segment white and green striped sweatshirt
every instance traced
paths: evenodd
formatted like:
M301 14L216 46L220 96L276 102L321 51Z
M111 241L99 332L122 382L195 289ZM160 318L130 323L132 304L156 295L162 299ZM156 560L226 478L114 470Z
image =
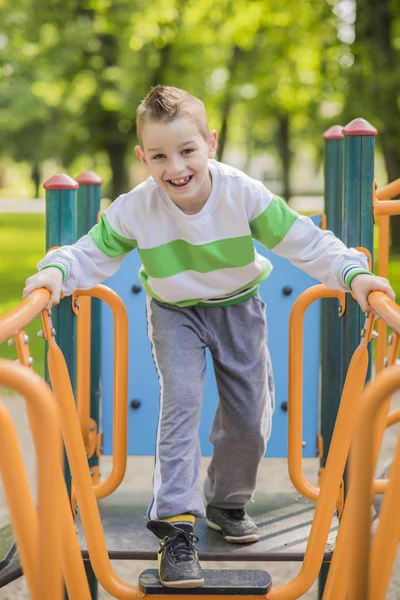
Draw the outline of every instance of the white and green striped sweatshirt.
M62 290L66 296L78 289L88 289L103 281L116 272L128 252L137 248L142 264L139 274L141 282L150 296L164 302L180 306L200 304L213 305L231 304L245 299L257 291L259 283L267 278L272 269L271 263L255 251L253 239L280 256L289 259L293 264L331 288L348 291L352 277L361 272L369 272L365 256L354 249L349 249L329 231L322 231L308 218L300 215L288 207L285 202L270 192L262 183L227 165L210 159L209 166L212 177L212 190L209 198L200 212L192 215L184 214L155 183L151 177L128 193L121 196L102 214L100 222L74 244L50 251L38 266L39 270L54 265L63 271L64 277Z

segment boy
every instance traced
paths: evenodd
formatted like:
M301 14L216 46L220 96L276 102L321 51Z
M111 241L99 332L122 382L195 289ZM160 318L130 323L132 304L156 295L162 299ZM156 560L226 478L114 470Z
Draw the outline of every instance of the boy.
M49 252L39 264L40 272L27 279L24 297L40 286L51 290L50 306L59 302L60 292L69 295L76 289L90 288L112 275L118 268L127 252L137 247L143 264L139 277L147 292L148 331L160 383L160 410L157 434L153 500L150 507L148 528L160 538L159 565L160 580L165 586L187 588L201 586L204 582L194 545L193 526L195 518L206 516L210 527L221 532L227 541L241 543L258 540L257 528L243 509L254 493L257 471L270 433L273 408L273 381L266 341L265 306L258 293L259 284L272 272L269 261L255 252L252 239L256 239L330 287L349 291L350 286L363 311L369 310L367 299L370 290L380 290L395 298L388 281L368 273L365 255L348 248L330 232L320 230L308 218L300 216L258 182L237 170L215 161L217 133L209 130L203 102L178 88L157 86L144 98L137 111L137 130L140 144L135 152L151 176L130 192L121 196L102 214L100 223L75 244ZM199 486L200 450L197 436L204 380L206 346L211 350L220 398L210 436L215 449L205 484L206 512Z

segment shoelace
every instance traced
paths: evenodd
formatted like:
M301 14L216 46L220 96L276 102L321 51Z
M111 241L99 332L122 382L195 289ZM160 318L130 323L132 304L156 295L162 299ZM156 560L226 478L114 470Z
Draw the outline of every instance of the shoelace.
M226 509L226 511L229 515L231 517L236 520L243 520L245 516L245 511L242 509Z
M200 541L198 537L191 533L187 533L180 529L178 532L164 538L162 547L160 548L159 553L161 553L164 549L175 557L177 561L185 562L191 560L195 551L194 544Z

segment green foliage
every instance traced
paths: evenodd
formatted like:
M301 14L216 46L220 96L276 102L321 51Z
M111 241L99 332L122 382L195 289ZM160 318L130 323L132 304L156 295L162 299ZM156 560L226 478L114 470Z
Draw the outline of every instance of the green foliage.
M240 129L230 122L231 136L239 143L248 143L248 137L254 138L254 148L263 148L273 144L274 119L281 114L294 114L293 133L301 135L306 130L307 118L331 91L321 80L321 63L333 78L338 72L336 54L325 50L335 43L335 17L327 4L316 2L294 4L288 0L278 0L269 10L263 0L158 0L154 2L119 0L68 0L55 6L50 0L18 0L0 4L0 153L11 155L15 160L41 160L54 156L67 166L78 155L107 151L111 165L116 156L124 163L128 151L135 143L135 108L150 87L161 82L186 88L204 99L213 125L220 128L228 99L234 113L246 126Z
M10 214L0 213L0 229L3 233L0 237L0 265L1 281L0 314L7 312L17 305L22 299L22 292L26 278L35 272L37 264L45 252L45 220L44 215L28 214ZM37 337L37 333L41 328L41 320L35 320L24 329L30 338L30 347L31 355L34 359L34 368L42 377L44 374L44 344L43 339ZM9 347L4 342L0 347L0 357L4 358L17 359L15 348Z
M311 0L307 2L251 0L134 0L65 0L56 4L49 0L1 0L0 5L0 152L18 161L41 161L52 156L67 167L81 155L96 157L100 153L107 156L113 176L112 196L125 188L127 180L127 163L136 142L135 109L151 86L162 83L186 88L206 101L211 126L222 130L221 144L242 145L248 158L263 150L274 151L282 162L282 171L289 171L291 155L308 143L316 147L316 156L320 156L322 132L335 122L361 116L369 118L383 130L384 152L393 154L398 137L399 110L398 72L400 45L400 11L394 0L357 0L357 13L351 3L340 0Z

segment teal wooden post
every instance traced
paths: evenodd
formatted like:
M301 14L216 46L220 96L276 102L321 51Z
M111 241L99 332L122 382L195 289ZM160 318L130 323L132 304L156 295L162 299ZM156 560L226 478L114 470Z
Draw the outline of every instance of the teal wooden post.
M76 190L80 185L66 174L57 174L46 181L43 186L46 191L46 251L55 246L70 245L76 241ZM69 373L74 394L76 385L76 319L72 309L71 297L67 297L52 309L52 323L55 330L57 343L64 355ZM64 475L69 498L71 495L71 474L65 452L64 454ZM47 361L46 362L46 379L49 380L48 376Z
M373 222L372 193L374 178L374 140L377 130L364 119L354 119L343 129L344 137L344 241L348 247L362 246L368 249L373 257ZM342 378L343 382L352 356L360 341L360 334L365 318L355 300L348 293L346 309L343 317Z
M320 457L320 477L325 466L341 397L341 345L342 329L340 320L338 316L338 303L331 300L326 300L322 302L321 313L321 393L320 416L320 430L323 451ZM342 126L336 125L327 130L323 136L325 141L324 164L324 209L327 220L327 228L333 232L336 236L342 239L342 196L343 174L343 141ZM322 598L329 569L329 563L323 563L319 576L318 598Z
M102 178L91 171L86 171L75 179L79 183L77 207L77 237L79 238L86 234L97 222L97 218L100 208ZM100 300L91 298L91 349L90 372L90 417L96 424L96 431L99 432L100 416L100 383L101 351L100 318L101 320ZM92 568L90 561L85 561L85 568L91 592L92 600L98 600L98 583ZM99 459L96 452L88 460L89 467L92 477L99 475Z
M86 171L75 179L79 183L77 209L77 235L78 239L84 235L97 223L97 219L100 208L102 178L91 171ZM99 407L100 397L100 375L101 353L100 318L100 301L96 299L91 299L91 358L90 371L91 375L90 384L90 417L94 420L97 425L97 431L99 431L99 419L100 411ZM99 464L99 460L96 453L89 460L89 466L94 477Z

